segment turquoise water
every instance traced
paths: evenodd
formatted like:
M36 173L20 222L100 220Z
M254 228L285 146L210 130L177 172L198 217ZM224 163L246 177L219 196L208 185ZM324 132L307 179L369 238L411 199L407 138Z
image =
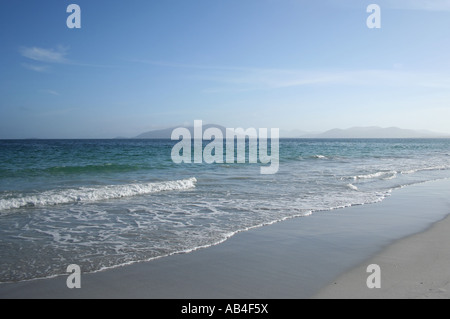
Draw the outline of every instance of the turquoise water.
M277 175L260 175L261 164L174 164L171 159L171 151L175 142L167 140L52 140L0 141L0 282L19 281L64 274L68 264L79 264L84 272L89 272L192 250L220 243L236 233L289 218L310 215L321 211L382 201L393 189L427 181L450 177L450 140L288 140L280 140L280 169Z

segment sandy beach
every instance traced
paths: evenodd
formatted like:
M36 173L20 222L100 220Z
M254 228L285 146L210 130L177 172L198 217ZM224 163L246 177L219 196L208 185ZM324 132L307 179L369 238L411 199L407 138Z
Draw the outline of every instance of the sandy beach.
M180 254L89 274L81 274L81 289L68 289L66 285L67 275L46 279L0 285L0 298L207 298L239 299L244 298L288 299L307 298L433 298L449 297L450 279L450 253L446 245L450 239L450 219L445 217L450 213L450 200L448 196L450 180L442 180L407 187L394 191L392 196L380 203L316 213L308 217L292 219L268 226L240 233L219 245L185 254ZM381 268L381 289L367 289L366 280L369 275L366 270L368 264L378 264Z
M446 245L449 241L450 216L444 220L437 223L425 232L414 235L397 242L379 254L364 263L341 276L332 283L313 297L320 299L334 299L339 298L350 299L450 299L450 251ZM380 265L381 289L368 289L365 281L369 274L366 267L372 264Z

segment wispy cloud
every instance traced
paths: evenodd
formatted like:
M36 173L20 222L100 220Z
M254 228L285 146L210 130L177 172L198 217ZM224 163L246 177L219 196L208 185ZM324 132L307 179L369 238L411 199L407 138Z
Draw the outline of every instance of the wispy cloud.
M327 71L317 70L271 70L218 75L212 76L205 75L203 79L212 82L221 83L221 86L210 89L206 89L205 92L214 93L235 91L270 90L298 87L317 86L343 86L366 87L398 87L446 89L450 89L450 77L443 74L396 70L378 70L364 69L362 70L331 70Z
M236 72L218 73L213 75L197 76L199 79L211 82L222 83L222 87L218 87L206 90L205 92L216 93L223 91L243 91L266 90L280 89L292 87L344 83L346 79L344 74L330 72L298 70L255 69L253 70L241 70Z
M358 87L366 86L391 87L416 87L442 89L450 89L450 76L440 73L424 72L405 70L397 65L390 69L331 70L308 70L265 68L254 68L234 66L183 64L168 62L160 62L141 60L132 61L160 67L176 68L181 69L183 74L191 79L206 82L213 85L202 91L206 93L237 92L280 89L284 88L329 85L353 86Z
M185 64L169 62L146 60L129 60L132 62L140 63L160 67L174 68L199 71L195 77L201 80L206 80L214 82L220 82L239 85L254 85L253 89L264 88L279 88L283 87L325 83L329 82L338 81L336 77L341 75L333 74L327 72L290 70L284 69L232 66L214 65ZM249 89L242 88L239 90L244 91Z
M29 59L40 62L51 63L67 63L70 61L66 57L68 52L68 48L60 46L55 49L47 49L36 47L22 47L19 51L22 56Z
M68 47L62 46L55 47L57 48L48 49L37 47L23 47L19 49L19 53L24 57L35 62L45 63L48 65L40 65L28 63L22 63L22 66L30 70L38 72L46 72L50 70L50 66L48 64L62 64L67 65L84 67L103 68L111 68L116 67L110 65L92 64L76 62L67 58L69 51Z
M45 65L39 65L26 63L22 63L22 65L23 67L36 72L48 72L49 70L49 66Z

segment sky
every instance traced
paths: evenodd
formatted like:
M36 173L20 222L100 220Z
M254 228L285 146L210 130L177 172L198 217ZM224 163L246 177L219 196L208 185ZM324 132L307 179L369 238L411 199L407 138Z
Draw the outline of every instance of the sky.
M320 131L358 126L400 127L450 133L450 0L180 0L132 0L128 1L48 0L44 1L19 0L0 2L0 138L99 138L132 137L150 130L192 124L196 120L231 127L279 128L283 130ZM73 3L81 7L81 29L67 28L67 7ZM366 22L370 14L366 8L373 3L381 8L381 28L369 29Z

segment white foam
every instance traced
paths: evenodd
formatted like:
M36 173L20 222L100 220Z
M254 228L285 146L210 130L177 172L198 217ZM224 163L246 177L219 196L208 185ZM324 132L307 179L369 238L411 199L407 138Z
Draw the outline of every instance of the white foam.
M356 186L352 184L348 184L347 187L352 190L357 191L358 191L358 187L356 187Z
M386 176L385 179L391 179L396 177L397 173L396 171L381 171L375 173L363 175L355 176L353 178L354 180L363 179L369 179L380 178Z
M401 171L401 174L404 175L412 174L423 171L443 170L446 170L450 168L447 166L432 166L434 167L429 167L413 169L404 171Z
M391 176L388 176L382 179L386 180L391 180L397 178L397 174L398 174L397 172L393 172Z
M154 193L165 191L183 190L195 188L196 178L189 178L189 179L151 183L114 185L99 187L93 187L89 188L85 187L74 189L52 190L43 192L36 195L32 195L20 197L4 199L0 199L0 210L5 210L24 207L47 206L80 202L93 202L103 200L114 199Z

